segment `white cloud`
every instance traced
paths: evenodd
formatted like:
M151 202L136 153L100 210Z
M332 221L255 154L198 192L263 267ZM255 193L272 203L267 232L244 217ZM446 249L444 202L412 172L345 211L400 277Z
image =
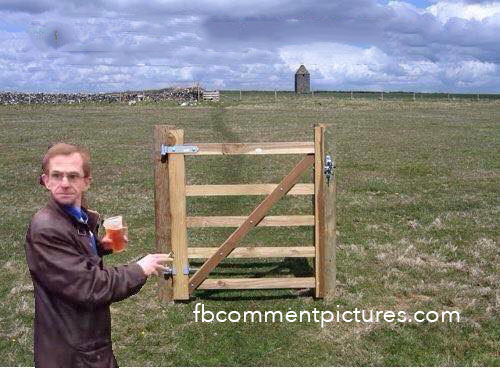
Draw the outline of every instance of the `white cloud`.
M391 58L380 50L373 46L365 49L358 47L343 44L322 42L305 45L291 45L280 48L279 51L280 56L291 71L295 72L301 64L305 64L310 72L316 72L316 76L312 77L322 83L328 82L342 85L349 83L355 83L364 80L367 84L378 83L385 79L382 70L391 63ZM323 78L323 82L318 80Z
M494 78L498 79L499 67L492 63L485 63L477 61L467 61L462 63L454 65L449 65L444 72L445 78L450 81L455 81L460 86L464 86L479 87L490 79Z
M453 17L469 20L473 20L482 21L486 18L493 17L500 17L500 3L481 3L469 4L462 2L451 2L443 1L432 5L426 9L429 13L433 15L443 23L445 23ZM498 23L500 23L500 18L498 18Z
M223 79L216 78L211 81L213 86L218 89L222 89L227 86L226 85Z
M467 88L481 89L482 86L498 82L500 68L494 63L475 61L444 62L440 61L405 60L387 54L373 46L365 48L333 43L315 43L308 45L296 45L280 48L279 52L281 57L291 72L295 72L301 63L305 64L311 74L312 87L318 89L322 86L331 86L335 89L358 89L362 88L374 90L420 90L419 86L425 86L430 90L442 91L447 90L456 90Z

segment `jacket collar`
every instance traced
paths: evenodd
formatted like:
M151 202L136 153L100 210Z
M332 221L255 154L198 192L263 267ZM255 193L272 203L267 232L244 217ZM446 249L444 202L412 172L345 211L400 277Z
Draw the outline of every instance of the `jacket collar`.
M71 205L62 205L63 209L73 217L77 219L78 222L82 223L87 224L88 220L88 217L85 210L82 208L78 208Z
M55 211L62 216L66 218L70 221L76 226L81 226L82 223L78 222L76 218L70 215L64 208L64 207L55 200L51 194L48 204L48 207ZM87 213L88 219L87 224L90 230L95 230L98 223L100 219L100 215L96 212L88 209L84 207L81 208Z

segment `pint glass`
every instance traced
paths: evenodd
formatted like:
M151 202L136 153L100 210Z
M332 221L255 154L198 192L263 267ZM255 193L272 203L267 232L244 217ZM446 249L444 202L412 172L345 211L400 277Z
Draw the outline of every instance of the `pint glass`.
M123 220L122 216L115 216L104 220L103 226L104 226L106 232L106 236L110 238L112 242L111 247L114 252L120 252L124 250L126 244L125 240L125 236L128 236L127 228Z

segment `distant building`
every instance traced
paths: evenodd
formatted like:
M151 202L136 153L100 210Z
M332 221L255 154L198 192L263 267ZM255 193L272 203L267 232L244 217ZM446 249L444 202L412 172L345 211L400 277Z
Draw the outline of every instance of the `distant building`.
M305 93L309 93L310 91L310 75L304 65L301 65L295 74L295 93L298 94Z

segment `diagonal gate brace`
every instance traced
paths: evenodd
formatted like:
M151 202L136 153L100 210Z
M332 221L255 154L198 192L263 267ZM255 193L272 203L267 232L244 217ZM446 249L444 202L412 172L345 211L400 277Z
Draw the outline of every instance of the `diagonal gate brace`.
M249 216L229 237L192 277L189 281L189 293L191 294L208 276L211 271L226 257L231 253L244 236L265 217L273 205L281 199L297 182L301 174L314 163L314 155L309 155L303 158L269 195L259 204Z

